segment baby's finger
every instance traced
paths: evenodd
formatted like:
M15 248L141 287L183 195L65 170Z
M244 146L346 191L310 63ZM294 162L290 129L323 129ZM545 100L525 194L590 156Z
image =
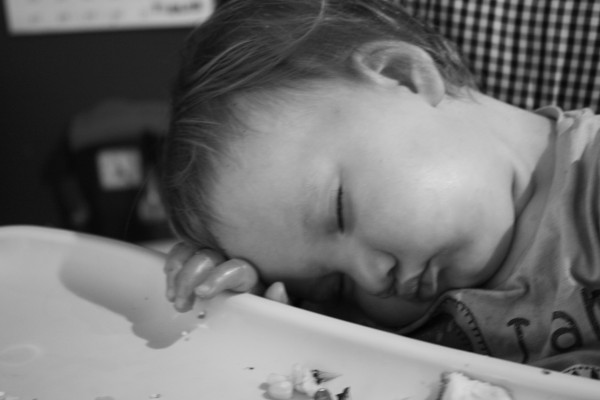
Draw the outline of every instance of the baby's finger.
M174 299L174 305L177 310L182 312L187 311L192 308L194 297L194 289L199 285L204 282L215 268L224 261L224 257L214 251L208 250L203 250L196 253L190 257L179 271L174 278L174 288L175 292Z
M247 292L254 288L259 282L259 278L255 269L248 262L238 259L230 259L220 265L209 274L205 281L196 288L195 292L199 297L206 298L212 297L221 292L228 290L239 292Z
M271 300L281 303L286 304L290 304L290 300L284 285L282 282L276 282L271 285L268 288L265 292L264 297Z
M164 272L166 275L167 282L166 295L169 301L174 301L175 297L175 278L180 270L182 269L185 262L194 254L196 250L182 242L180 242L173 246L167 255L164 268Z

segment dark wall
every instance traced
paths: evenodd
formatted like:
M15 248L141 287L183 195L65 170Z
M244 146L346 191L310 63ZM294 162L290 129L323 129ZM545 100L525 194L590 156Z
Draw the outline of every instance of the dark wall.
M52 174L51 160L63 140L69 120L76 114L107 98L148 99L167 99L170 85L178 64L178 53L188 29L123 31L35 36L11 36L7 31L3 8L0 6L0 95L3 103L0 119L0 225L15 224L31 224L53 226L61 226L62 222L56 200L48 176Z

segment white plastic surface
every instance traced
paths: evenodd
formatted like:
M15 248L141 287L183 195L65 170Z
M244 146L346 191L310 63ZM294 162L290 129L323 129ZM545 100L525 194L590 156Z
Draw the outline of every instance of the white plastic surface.
M102 238L46 228L17 226L0 228L0 391L24 400L143 400L157 398L164 400L266 400L264 381L271 372L288 373L293 363L301 362L310 367L338 373L343 375L327 384L335 394L350 385L353 400L435 400L438 390L442 371L461 370L472 376L507 387L517 399L600 399L600 383L589 379L569 376L432 345L337 320L276 303L248 294L219 297L210 305L206 319L197 319L198 310L184 314L177 314L164 298L163 255L143 248ZM295 399L306 398L296 394Z

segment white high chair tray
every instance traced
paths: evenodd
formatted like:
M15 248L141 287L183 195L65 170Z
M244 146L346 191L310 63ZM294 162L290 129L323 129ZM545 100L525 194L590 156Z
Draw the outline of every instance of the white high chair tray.
M279 304L249 294L222 296L211 304L206 319L197 319L198 310L178 315L164 298L163 255L140 247L107 239L49 228L14 226L0 228L0 391L23 400L193 400L208 399L231 400L267 400L264 381L271 372L287 373L295 362L342 375L327 384L334 394L350 385L353 400L435 400L439 389L440 374L445 371L459 370L479 379L484 379L508 388L516 399L599 399L600 383L589 379L564 375L420 342ZM297 393L293 399L306 399Z

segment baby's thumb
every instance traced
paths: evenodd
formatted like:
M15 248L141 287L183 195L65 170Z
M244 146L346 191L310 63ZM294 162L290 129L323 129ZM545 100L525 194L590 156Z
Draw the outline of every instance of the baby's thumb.
M275 282L268 287L264 294L264 297L271 300L281 303L286 304L290 303L289 297L285 288L285 285L281 282Z

